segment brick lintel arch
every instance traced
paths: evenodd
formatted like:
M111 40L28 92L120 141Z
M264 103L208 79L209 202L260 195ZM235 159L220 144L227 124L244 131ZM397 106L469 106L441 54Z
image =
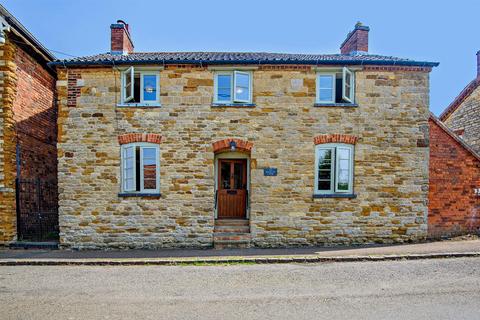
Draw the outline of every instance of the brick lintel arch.
M230 142L233 141L236 143L236 151L244 152L246 153L250 153L253 146L253 143L243 140L235 138L228 138L226 139L220 140L213 143L213 149L214 153L217 153L225 151L230 151Z
M140 142L144 142L151 143L160 144L162 140L162 136L160 134L148 133L129 133L118 136L118 141L120 145L131 143Z
M315 137L314 136L314 141L315 145L329 143L339 143L352 144L356 144L358 137L353 135L339 134L326 134L324 135L319 135Z

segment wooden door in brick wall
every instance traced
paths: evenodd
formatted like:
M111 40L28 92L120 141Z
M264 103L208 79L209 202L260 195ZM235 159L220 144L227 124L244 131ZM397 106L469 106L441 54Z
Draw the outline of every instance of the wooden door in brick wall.
M218 176L217 213L218 219L239 219L246 218L247 196L247 159L220 159L218 163Z

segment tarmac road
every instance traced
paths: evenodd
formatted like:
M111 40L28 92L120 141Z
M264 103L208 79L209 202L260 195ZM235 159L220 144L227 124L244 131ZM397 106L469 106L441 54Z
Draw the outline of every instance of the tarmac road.
M480 258L455 258L426 260L342 263L205 266L7 266L0 267L0 319L219 319L480 319Z

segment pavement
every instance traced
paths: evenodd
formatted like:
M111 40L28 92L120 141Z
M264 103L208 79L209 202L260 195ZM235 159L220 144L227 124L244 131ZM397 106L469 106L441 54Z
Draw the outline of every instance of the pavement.
M283 263L357 261L376 261L405 259L409 260L418 259L476 257L480 257L480 239L474 240L452 241L442 241L397 245L383 245L344 247L312 247L277 249L231 249L217 250L211 249L199 250L183 249L171 250L88 250L80 251L74 250L0 249L0 266L16 265L160 265L234 263Z
M5 320L16 319L117 319L207 319L211 320L262 319L370 319L479 319L480 305L480 257L470 258L338 263L226 265L182 266L0 266L0 318Z

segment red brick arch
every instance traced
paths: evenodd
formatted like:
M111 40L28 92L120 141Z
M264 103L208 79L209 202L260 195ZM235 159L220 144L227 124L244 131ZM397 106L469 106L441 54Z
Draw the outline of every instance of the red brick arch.
M231 141L235 141L236 145L236 151L244 152L246 153L250 153L253 146L253 143L244 140L233 138L228 138L226 139L220 140L212 144L214 153L217 153L225 151L230 151L230 143Z
M315 137L314 136L314 141L315 145L327 143L339 143L352 144L356 144L358 138L357 136L342 134L326 134L324 135L319 135Z
M144 142L151 143L160 144L162 140L162 136L160 134L148 133L127 133L129 134L125 134L118 136L118 141L120 145L131 143L140 142Z

